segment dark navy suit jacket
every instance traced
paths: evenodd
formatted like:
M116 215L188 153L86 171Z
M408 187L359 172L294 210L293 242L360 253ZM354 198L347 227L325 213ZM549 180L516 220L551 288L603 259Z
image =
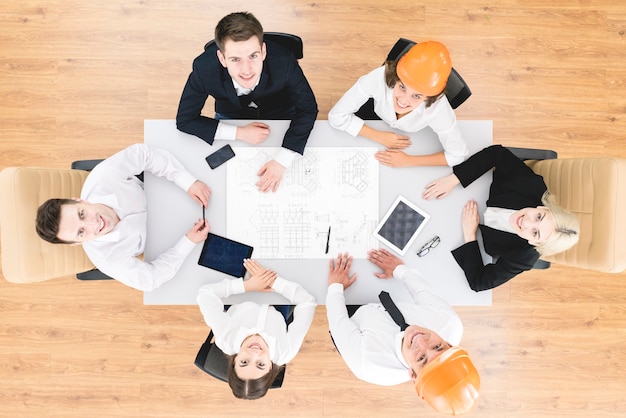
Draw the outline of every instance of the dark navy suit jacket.
M453 172L459 179L464 188L490 169L495 168L486 206L518 210L527 207L536 207L542 205L541 198L547 189L542 176L536 174L522 161L501 145L494 145L480 151L461 164L453 167ZM452 251L452 255L464 271L470 287L475 291L490 289L501 285L523 271L530 270L539 258L539 254L534 247L518 235L490 228L484 225L479 225L486 253L498 258L495 263L484 265L482 259L477 241L467 243Z
M267 53L258 85L249 95L238 97L227 69L222 66L217 56L217 47L214 43L207 48L205 52L196 58L193 63L193 69L184 88L179 105L176 121L178 130L200 137L209 144L213 143L218 121L200 114L209 95L215 99L215 111L233 119L287 119L292 121L281 145L302 155L317 116L318 110L314 94L296 59L290 51L270 41L265 41Z

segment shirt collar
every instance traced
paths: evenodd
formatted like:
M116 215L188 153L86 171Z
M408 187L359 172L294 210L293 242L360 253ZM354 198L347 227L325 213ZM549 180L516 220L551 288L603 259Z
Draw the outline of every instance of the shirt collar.
M233 79L232 78L233 85L235 89L238 96L241 96L250 94L258 85L261 77L259 76L254 87L252 88L245 88L240 85Z
M402 365L408 369L410 368L403 356L402 351L402 344L404 336L404 331L399 331L395 336L395 353L398 359Z

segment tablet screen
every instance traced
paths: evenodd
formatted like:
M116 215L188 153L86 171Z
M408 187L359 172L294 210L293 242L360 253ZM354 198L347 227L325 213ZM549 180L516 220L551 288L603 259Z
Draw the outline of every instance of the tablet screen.
M243 277L245 273L245 269L243 265L243 260L251 257L253 251L253 247L212 233L209 233L204 245L199 259L198 264L224 273L236 277Z
M418 234L425 226L431 215L429 215L402 196L399 196L383 218L377 227L374 235L383 242L401 255L404 255L407 250Z

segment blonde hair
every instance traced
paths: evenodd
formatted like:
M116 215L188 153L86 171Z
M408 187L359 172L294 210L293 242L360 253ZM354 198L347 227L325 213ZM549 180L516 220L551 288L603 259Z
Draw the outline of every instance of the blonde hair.
M546 206L553 216L555 231L541 244L535 247L542 257L562 252L572 247L578 242L580 234L580 229L579 224L575 215L561 207L556 202L556 198L547 191L542 195L542 204Z

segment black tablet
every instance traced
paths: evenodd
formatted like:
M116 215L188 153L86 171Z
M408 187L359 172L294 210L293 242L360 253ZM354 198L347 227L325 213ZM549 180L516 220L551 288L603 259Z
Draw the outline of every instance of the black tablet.
M212 233L209 233L204 245L199 259L198 264L224 273L236 277L243 277L245 273L245 269L243 265L244 259L252 257L253 247Z

